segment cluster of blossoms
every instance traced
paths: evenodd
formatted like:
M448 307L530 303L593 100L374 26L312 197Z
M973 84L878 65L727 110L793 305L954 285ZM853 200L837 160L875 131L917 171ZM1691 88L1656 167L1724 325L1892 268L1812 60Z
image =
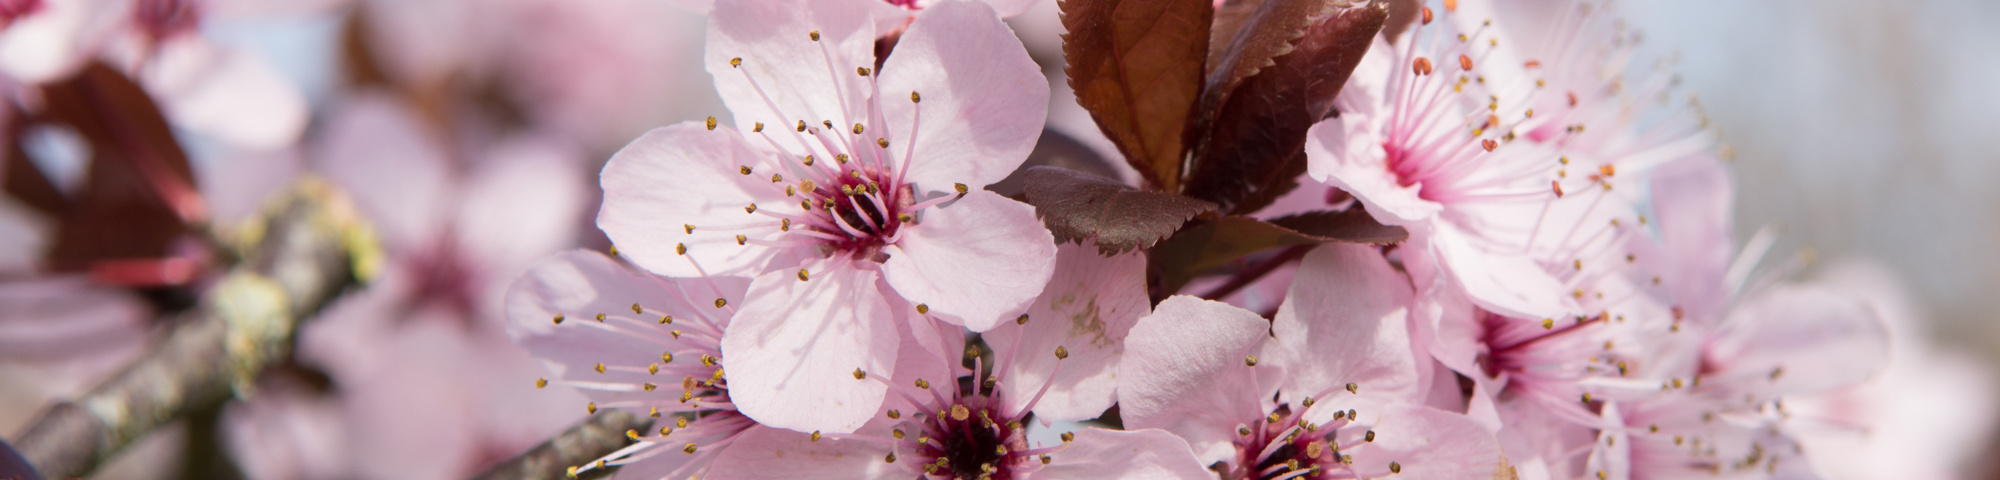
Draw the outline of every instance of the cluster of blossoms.
M1982 372L1957 357L1921 355L1923 335L1882 271L1832 268L1827 281L1793 282L1807 261L1764 262L1773 233L1737 245L1729 154L1666 64L1656 64L1604 0L0 0L0 320L0 424L22 403L72 396L171 338L245 258L230 226L267 220L257 205L296 178L344 193L381 247L345 268L368 284L304 313L282 359L187 422L190 458L220 450L249 478L500 478L592 442L620 444L565 463L569 477L1005 479L1564 479L1949 477L1948 471L1989 422ZM320 67L243 47L240 18L318 18ZM592 428L620 418L648 425L605 438ZM0 479L23 469L0 447Z
M1040 71L991 5L968 1L720 1L710 5L704 65L734 117L661 127L631 142L604 167L598 225L616 245L611 256L577 251L541 264L513 286L507 307L514 337L597 408L622 408L657 419L658 431L628 432L635 444L571 472L617 467L620 478L757 478L775 475L853 478L1680 478L1798 478L1812 473L1794 416L1785 403L1862 382L1886 361L1887 328L1869 306L1829 287L1779 283L1796 265L1759 272L1760 246L1739 255L1733 245L1730 174L1697 106L1674 91L1670 74L1634 67L1637 39L1596 2L1467 0L1417 6L1374 37L1327 118L1310 127L1300 190L1266 210L1350 209L1409 232L1399 244L1313 246L1281 275L1243 279L1273 296L1211 298L1151 290L1146 252L1110 253L1056 242L1030 206L985 189L1019 168L1040 135L1050 93Z

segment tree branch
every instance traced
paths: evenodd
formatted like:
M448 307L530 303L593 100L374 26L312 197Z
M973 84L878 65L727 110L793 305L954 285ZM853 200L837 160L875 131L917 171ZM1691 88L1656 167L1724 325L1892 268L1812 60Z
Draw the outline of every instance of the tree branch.
M303 180L242 232L239 245L246 245L242 260L205 293L200 305L172 323L176 326L149 352L76 399L55 404L18 436L15 444L25 458L49 479L84 476L154 429L194 411L251 393L257 374L288 357L299 322L315 314L348 287L372 276L380 263L380 248L345 196L321 181Z
M651 428L652 419L617 409L607 409L594 415L577 425L515 458L504 461L474 478L480 480L525 479L558 479L567 477L570 469L598 459L632 443L625 433L629 431L644 431ZM592 478L607 477L612 470L601 469L587 472L585 476Z

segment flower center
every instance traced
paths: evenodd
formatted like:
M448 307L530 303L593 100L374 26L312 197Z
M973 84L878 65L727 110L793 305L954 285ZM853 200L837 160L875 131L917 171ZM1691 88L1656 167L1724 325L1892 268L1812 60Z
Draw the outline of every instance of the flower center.
M866 258L894 238L904 223L915 221L905 210L908 206L908 186L894 192L884 190L894 180L874 168L842 164L830 185L815 185L805 200L813 206L806 209L817 221L806 227L827 235L825 246L835 252L852 252Z
M1013 418L1001 413L997 393L989 396L962 396L921 421L919 438L913 451L918 460L929 460L922 468L927 475L936 478L984 479L1003 480L1012 478L1013 466L1030 461L1024 426L1020 418Z
M155 41L179 34L193 31L198 27L200 20L200 11L198 0L141 0L135 6L135 19L140 29ZM27 0L31 3L39 0Z
M1225 477L1234 480L1270 480L1294 478L1315 478L1333 470L1343 470L1346 463L1335 438L1337 430L1348 422L1348 412L1337 412L1333 423L1325 426L1312 424L1303 419L1303 411L1294 414L1289 405L1280 405L1264 418L1250 425L1239 427L1236 443L1240 452L1237 470Z

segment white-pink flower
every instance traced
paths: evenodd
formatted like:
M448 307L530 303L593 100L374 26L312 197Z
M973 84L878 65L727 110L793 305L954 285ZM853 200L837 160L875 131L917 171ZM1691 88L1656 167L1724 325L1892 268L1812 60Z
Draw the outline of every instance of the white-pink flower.
M540 382L572 386L593 400L587 409L617 408L656 419L657 431L633 432L636 443L578 469L582 471L619 465L619 475L652 478L706 477L718 457L757 424L734 409L719 342L729 321L722 307L730 299L742 299L747 279L714 277L676 280L661 278L595 252L568 252L542 263L513 284L507 299L509 331L517 343L543 361L558 380Z
M1407 323L1412 292L1407 280L1369 246L1333 245L1320 247L1304 259L1291 292L1273 322L1230 305L1183 296L1169 297L1133 329L1120 371L1121 412L1128 428L1163 428L1187 439L1202 463L1222 462L1224 478L1364 478L1397 475L1419 478L1483 478L1504 471L1502 458L1490 432L1467 417L1422 405L1429 386L1429 362L1413 350Z
M1061 321L1031 320L1020 326L1028 331L1019 342L995 352L992 374L980 380L983 364L969 369L960 363L965 330L960 327L928 321L903 338L904 349L890 398L867 425L850 434L801 433L770 429L750 433L717 462L731 465L712 474L709 479L767 478L775 472L794 473L812 472L825 478L1020 479L1046 478L1157 479L1203 480L1214 476L1196 461L1186 442L1168 432L1154 429L1124 431L1090 428L1062 435L1061 444L1030 444L1027 430L1040 401L1064 379L1062 372L1072 355L1062 340L1088 341L1090 337L1062 335L1070 327ZM1040 379L1037 383L1011 378L1030 372ZM1030 357L1047 358L1049 362L1023 361ZM933 347L949 355L934 355Z
M1014 36L983 3L948 1L923 10L879 69L873 53L876 35L865 0L777 2L721 2L712 14L705 63L735 117L735 129L693 122L658 129L634 141L610 160L601 176L606 197L597 222L628 259L654 272L679 278L706 274L755 276L722 344L736 361L730 370L737 406L766 425L803 431L850 432L874 414L888 388L879 379L895 376L901 313L910 311L982 332L1024 310L1047 282L1054 263L1055 243L1028 206L980 189L1012 172L1036 142L1046 110L1047 84Z

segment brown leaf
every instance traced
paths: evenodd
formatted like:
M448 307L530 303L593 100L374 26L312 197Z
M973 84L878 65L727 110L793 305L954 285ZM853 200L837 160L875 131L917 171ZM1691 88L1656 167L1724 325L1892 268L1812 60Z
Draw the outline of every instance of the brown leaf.
M1188 220L1215 210L1215 204L1170 193L1140 190L1111 179L1055 167L1038 166L1029 169L1026 176L1026 192L1028 200L1059 242L1076 242L1080 244L1087 239L1094 239L1101 253L1108 255L1151 246L1176 232Z
M1293 44L1314 24L1313 20L1323 17L1335 7L1334 0L1230 0L1218 9L1211 32L1205 84L1201 101L1202 111L1212 113L1214 108L1222 103L1239 84L1266 67L1272 66L1275 59L1293 51Z
M1332 242L1375 244L1394 243L1407 237L1407 233L1398 227L1380 225L1359 208L1329 215L1310 214L1278 220L1313 231L1309 234L1286 226L1242 216L1229 216L1188 226L1150 251L1153 269L1160 274L1166 292L1178 291L1187 282L1197 276L1247 255L1271 248Z
M1218 202L1226 213L1244 214L1256 211L1297 186L1295 179L1305 171L1303 147L1308 129L1332 111L1332 103L1380 28L1388 13L1380 1L1365 5L1341 9L1312 26L1294 45L1294 52L1274 59L1274 64L1242 82L1221 106L1197 147L1196 158L1185 192L1192 197Z
M1064 51L1070 83L1081 106L1090 111L1099 126L1127 158L1159 191L1178 192L1186 148L1183 140L1201 88L1213 12L1211 0L1061 0L1062 21L1068 32L1064 37Z
M1113 177L1118 175L1118 169L1095 150L1057 129L1045 128L1035 146L1021 166L1004 179L985 188L990 191L1025 202L1026 177L1029 169L1038 166L1048 166L1061 168L1101 177Z
M52 267L61 270L84 268L99 260L161 257L170 244L188 230L183 216L201 216L200 201L186 157L157 106L138 84L103 64L91 64L74 78L41 86L48 119L69 126L89 143L91 155L85 183L59 217L53 248L47 255Z

